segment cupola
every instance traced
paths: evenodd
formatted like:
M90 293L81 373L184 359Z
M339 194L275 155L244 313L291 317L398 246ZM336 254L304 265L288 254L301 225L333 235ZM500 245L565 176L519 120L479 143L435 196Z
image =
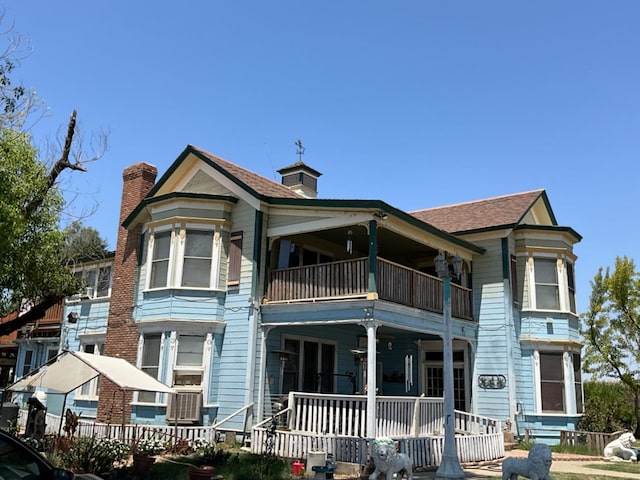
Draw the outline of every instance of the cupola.
M305 164L302 160L302 156L305 150L300 140L296 141L297 150L296 152L299 157L298 161L291 165L279 169L278 172L282 177L281 183L293 191L308 198L317 198L317 179L323 174Z

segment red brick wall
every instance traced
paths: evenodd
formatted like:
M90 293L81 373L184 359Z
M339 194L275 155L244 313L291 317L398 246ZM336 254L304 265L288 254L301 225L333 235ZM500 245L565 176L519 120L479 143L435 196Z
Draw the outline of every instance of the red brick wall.
M112 286L105 344L105 355L123 358L133 364L136 363L138 336L138 330L132 318L140 244L142 226L137 226L129 230L123 229L122 224L132 211L136 208L153 186L157 175L157 167L144 163L138 163L125 169L123 173L123 184L118 234L114 261L112 269ZM102 422L119 423L123 420L123 393L112 383L103 378L101 380L97 419ZM124 416L127 422L131 414L131 393L127 393L124 398Z

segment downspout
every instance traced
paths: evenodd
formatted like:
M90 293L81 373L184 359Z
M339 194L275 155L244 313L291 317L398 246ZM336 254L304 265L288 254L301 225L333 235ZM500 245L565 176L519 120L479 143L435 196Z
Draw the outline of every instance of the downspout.
M254 401L254 391L256 359L257 326L258 322L260 301L258 297L261 262L263 219L263 211L256 210L254 225L254 236L252 261L253 265L252 274L251 300L248 320L249 324L248 339L248 349L247 364L245 382L245 405L248 405ZM253 417L253 408L246 410L245 426L251 426Z
M509 415L509 420L513 419L515 424L517 420L514 414L516 410L516 385L514 367L513 336L515 333L515 325L513 319L513 296L519 293L511 291L511 264L509 250L508 237L501 238L502 254L503 291L511 295L504 294L505 324L506 339L505 337L507 360L508 409Z
M257 418L256 423L260 423L264 418L264 408L266 373L266 352L267 348L266 344L269 332L269 327L261 327L260 365L259 370L260 374L259 379L257 406Z

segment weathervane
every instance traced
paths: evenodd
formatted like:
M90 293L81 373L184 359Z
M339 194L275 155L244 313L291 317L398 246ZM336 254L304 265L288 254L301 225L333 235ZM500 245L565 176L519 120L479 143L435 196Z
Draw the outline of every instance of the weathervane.
M299 157L299 161L302 162L302 154L303 156L305 152L305 148L302 143L300 139L299 139L295 142L296 148L297 146L296 153Z

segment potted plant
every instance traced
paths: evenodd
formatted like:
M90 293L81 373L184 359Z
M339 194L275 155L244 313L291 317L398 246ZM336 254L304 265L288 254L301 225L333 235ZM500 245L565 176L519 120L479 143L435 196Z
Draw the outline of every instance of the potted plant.
M132 447L133 459L133 469L136 474L142 474L148 471L151 466L155 461L155 456L165 451L166 449L165 445L158 440L153 438L151 439L143 439L136 442Z
M215 444L201 439L197 439L195 445L196 452L193 458L193 463L189 470L189 480L213 480L215 472L215 467L219 466L226 462L232 453L227 452L220 448L216 448Z

